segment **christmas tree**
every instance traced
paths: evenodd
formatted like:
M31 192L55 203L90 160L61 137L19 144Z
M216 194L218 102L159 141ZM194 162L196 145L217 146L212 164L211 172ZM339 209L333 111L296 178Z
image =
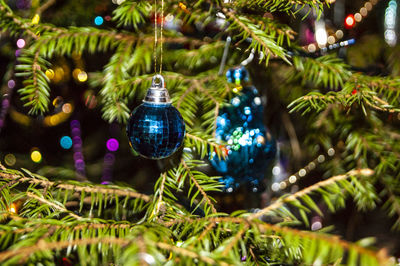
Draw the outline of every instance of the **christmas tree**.
M400 202L399 62L396 29L397 1L295 0L211 0L189 1L160 0L148 1L115 0L111 1L0 0L0 72L2 76L0 194L0 264L5 265L214 265L248 264L253 265L394 265L399 254Z

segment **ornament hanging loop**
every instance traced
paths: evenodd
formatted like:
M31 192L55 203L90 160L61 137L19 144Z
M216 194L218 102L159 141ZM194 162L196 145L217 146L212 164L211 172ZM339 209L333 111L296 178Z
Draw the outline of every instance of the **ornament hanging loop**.
M165 82L163 76L159 74L157 74L153 76L151 87L148 90L144 100L142 101L146 103L163 104L170 104L171 102L168 91L165 87Z
M165 82L163 76L159 74L155 74L157 75L154 75L152 79L152 83L151 87L156 87L165 88Z

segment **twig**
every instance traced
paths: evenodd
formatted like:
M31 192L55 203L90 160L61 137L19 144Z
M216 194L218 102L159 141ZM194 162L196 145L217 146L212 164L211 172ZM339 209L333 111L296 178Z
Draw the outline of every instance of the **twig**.
M39 16L40 15L51 6L57 1L55 0L49 0L39 8L38 8L36 12Z
M217 212L214 205L210 199L207 194L199 184L193 175L190 169L187 165L183 158L182 160L181 158L181 162L183 166L186 170L187 171L190 178L202 195L203 197L210 206L212 210L213 213L215 213Z
M327 186L335 183L340 180L346 179L352 176L356 176L361 175L366 176L370 176L375 172L368 168L362 169L352 170L347 173L343 175L338 175L317 183L304 189L297 192L285 198L281 198L276 201L272 204L263 209L258 212L247 217L250 221L258 218L267 213L277 209L287 202L293 201L300 197L305 195L309 195L309 193L318 189L321 187Z
M160 242L157 243L155 243L156 246L162 249L177 253L194 259L198 259L203 261L209 264L213 264L214 265L218 263L213 259L199 254L190 250L172 245L166 243Z
M41 198L34 194L30 192L27 192L27 196L31 198L33 198L37 200L42 203L46 204L62 212L66 212L67 213L71 216L79 220L83 218L70 211L64 208L43 198Z
M18 182L26 182L39 185L43 187L51 187L79 192L96 193L111 194L121 196L125 196L129 197L136 198L149 202L151 198L150 196L136 192L124 189L112 188L107 188L98 186L94 186L90 187L89 184L82 185L62 184L46 180L41 179L22 176L23 175L9 174L4 172L0 172L0 177L7 180L18 180Z
M66 248L70 246L81 245L89 245L101 243L106 244L113 244L126 245L135 240L129 240L121 238L116 238L112 237L104 238L96 237L98 238L79 239L62 241L48 242L41 240L34 244L35 245L25 247L21 247L17 249L0 252L0 262L19 255L24 256L19 262L24 262L33 254L40 251L44 251L44 250L48 251L56 249L62 249Z

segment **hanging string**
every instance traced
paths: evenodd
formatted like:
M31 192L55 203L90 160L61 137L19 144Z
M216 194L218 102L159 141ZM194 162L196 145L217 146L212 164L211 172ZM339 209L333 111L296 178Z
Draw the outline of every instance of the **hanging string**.
M160 75L162 71L163 59L163 34L164 16L164 0L162 0L161 3L161 19L160 36Z
M154 71L156 74L157 70L157 0L155 0L154 3L155 8L154 9Z

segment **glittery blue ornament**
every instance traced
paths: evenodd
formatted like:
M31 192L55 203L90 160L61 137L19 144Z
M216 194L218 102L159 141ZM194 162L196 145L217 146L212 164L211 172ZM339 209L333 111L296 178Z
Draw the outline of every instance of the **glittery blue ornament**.
M164 86L164 78L160 75L154 75L152 85L141 105L134 109L128 121L127 128L127 134L132 148L142 156L151 159L159 159L167 157L173 154L182 144L185 133L185 125L182 117L177 109L171 105L171 103L168 92ZM157 79L160 81L158 84Z
M227 155L225 159L220 159L213 153L210 154L210 163L222 177L220 181L224 183L225 187L225 191L230 192L242 184L246 184L253 192L259 191L261 185L261 181L264 177L266 171L275 156L276 150L276 144L268 132L263 123L263 108L261 100L255 87L248 86L243 88L239 95L231 99L231 105L220 109L220 115L217 117L216 138L226 142ZM243 67L228 70L227 74L228 82L230 77L230 82L239 78L239 82L248 80L248 73Z

